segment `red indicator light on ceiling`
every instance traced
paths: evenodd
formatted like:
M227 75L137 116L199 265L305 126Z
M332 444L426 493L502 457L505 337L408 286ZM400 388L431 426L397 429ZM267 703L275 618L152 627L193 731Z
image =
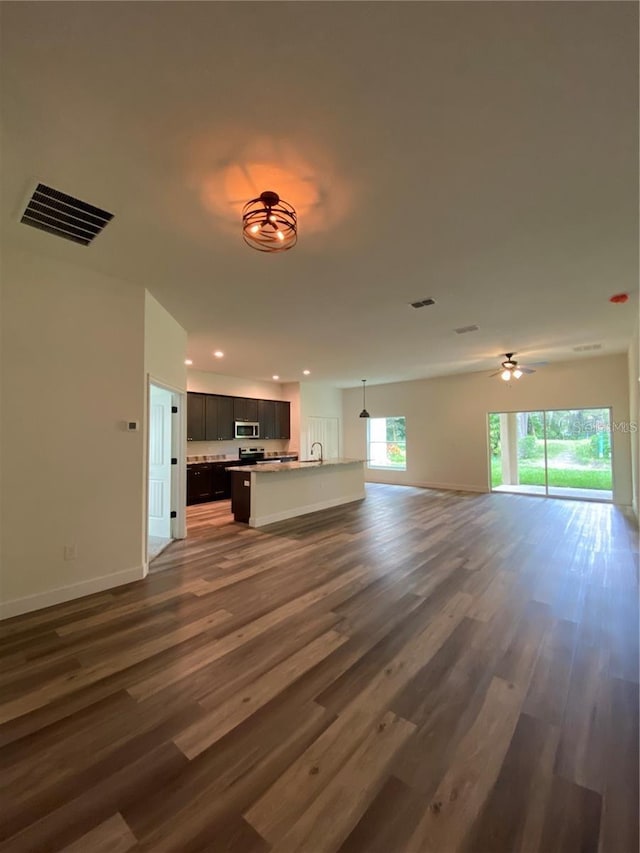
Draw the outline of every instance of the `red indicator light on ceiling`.
M611 296L609 299L610 302L616 304L624 303L628 301L629 297L628 293L621 293Z

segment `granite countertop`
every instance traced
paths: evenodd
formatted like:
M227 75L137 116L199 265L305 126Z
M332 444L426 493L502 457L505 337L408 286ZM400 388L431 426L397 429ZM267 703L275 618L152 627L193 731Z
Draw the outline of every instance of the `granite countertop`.
M185 457L187 465L211 462L239 462L238 456L233 455L218 454L220 455L193 455ZM270 458L279 458L293 456L299 456L297 451L289 452L265 452L265 459Z
M340 465L360 463L362 464L365 460L348 458L335 458L322 461L324 462L316 461L299 462L263 463L244 466L230 467L228 470L235 472L278 473L288 471L323 468Z
M195 464L211 462L216 462L237 461L237 457L227 456L223 454L218 455L201 455L187 456L186 459L187 464Z

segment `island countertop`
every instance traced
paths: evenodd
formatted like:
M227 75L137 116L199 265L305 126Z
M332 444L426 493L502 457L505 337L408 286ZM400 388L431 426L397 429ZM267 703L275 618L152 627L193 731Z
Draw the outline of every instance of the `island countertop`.
M227 470L232 472L255 473L278 473L297 470L327 468L332 466L363 463L363 459L341 458L334 458L321 461L306 461L271 463L262 463L244 466L240 466L228 467Z
M260 527L291 518L365 499L364 460L348 458L331 458L323 461L257 464L227 468L231 473L231 484L232 510L235 522L248 523L250 527Z

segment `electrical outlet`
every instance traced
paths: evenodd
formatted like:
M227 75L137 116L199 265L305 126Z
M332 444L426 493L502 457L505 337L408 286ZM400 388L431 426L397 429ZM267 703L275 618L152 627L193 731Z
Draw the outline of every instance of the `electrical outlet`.
M73 560L77 558L77 546L74 542L74 544L69 544L64 546L64 560Z

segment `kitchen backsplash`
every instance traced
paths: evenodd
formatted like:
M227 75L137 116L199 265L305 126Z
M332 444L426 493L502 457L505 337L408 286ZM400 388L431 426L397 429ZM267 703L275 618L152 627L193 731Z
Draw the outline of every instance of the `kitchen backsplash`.
M290 448L290 441L284 440L242 439L241 440L200 442L192 441L186 442L186 456L225 455L234 457L238 456L240 447L264 447L266 452L297 450L297 448Z

